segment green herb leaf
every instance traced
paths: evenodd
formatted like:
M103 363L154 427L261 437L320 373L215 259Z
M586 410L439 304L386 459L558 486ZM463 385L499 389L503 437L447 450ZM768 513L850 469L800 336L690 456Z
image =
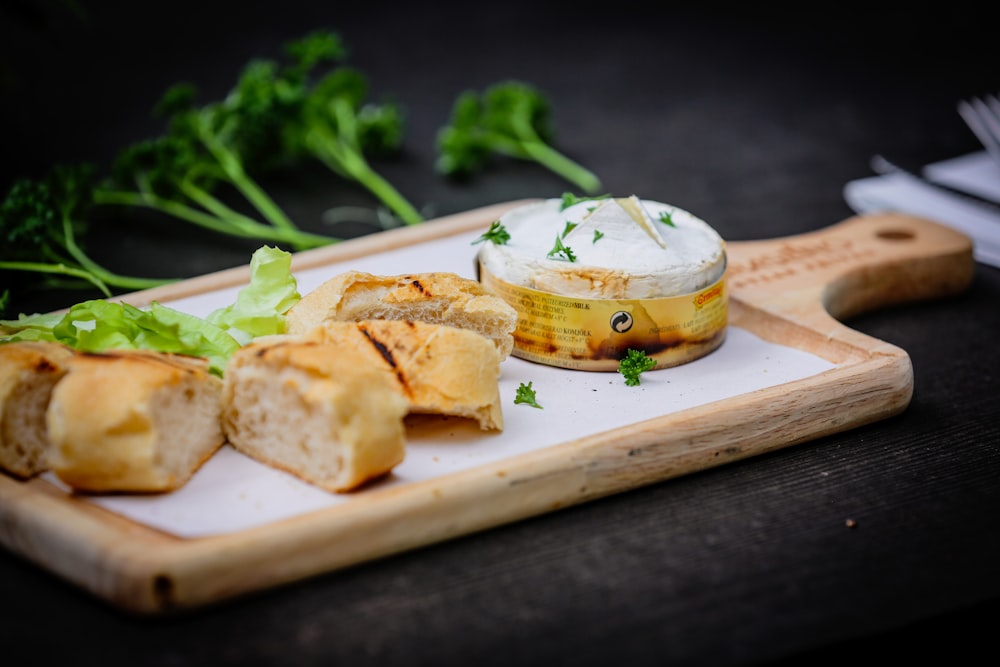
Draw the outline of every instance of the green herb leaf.
M620 361L619 365L618 372L623 375L627 386L638 386L640 383L640 374L655 367L655 360L645 354L645 352L640 350L628 349L627 356Z
M563 244L561 236L557 234L554 246L547 254L547 258L562 261L576 262L576 258L571 248Z
M524 82L512 80L497 83L482 91L466 90L455 98L448 124L439 129L436 142L437 152L436 171L455 178L468 178L484 169L491 158L501 156L535 162L563 178L584 192L590 193L600 191L601 181L593 172L559 152L554 145L554 125L550 102L540 90Z
M510 234L502 224L498 221L493 221L486 232L471 243L473 245L487 241L489 241L497 245L505 245L510 239Z
M576 204L586 201L596 201L610 198L610 194L599 195L597 196L587 196L581 197L569 192L564 192L561 196L560 212Z
M566 221L564 229L561 234L562 237L565 238L565 236L578 226L578 224L570 221Z
M668 211L662 211L659 216L659 220L660 222L672 227L676 227L676 225L672 219L672 212Z
M89 164L67 165L57 164L41 179L18 179L0 202L0 270L33 273L38 276L33 288L63 287L68 288L96 289L109 298L114 290L141 290L165 284L173 280L120 275L99 264L84 251L96 171L96 166Z
M603 237L604 235L605 234L600 231L595 229L592 243L595 243Z
M540 409L544 407L537 403L536 398L536 393L532 386L533 382L529 382L526 384L521 382L516 391L516 395L514 401L515 404L525 404Z

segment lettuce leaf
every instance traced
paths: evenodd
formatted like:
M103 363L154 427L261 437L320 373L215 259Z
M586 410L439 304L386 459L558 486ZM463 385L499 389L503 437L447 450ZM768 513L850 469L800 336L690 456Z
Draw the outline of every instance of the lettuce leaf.
M255 252L250 262L251 278L249 284L238 292L235 303L216 310L208 315L207 320L226 331L243 345L260 336L284 333L285 313L302 298L297 290L297 282L291 272L291 254L276 248L265 246Z
M206 319L187 314L156 302L143 309L124 303L95 299L76 304L64 313L21 315L15 320L0 320L0 343L22 340L38 340L59 342L80 351L99 352L114 349L144 349L207 358L212 372L222 376L231 354L258 336L284 333L285 314L301 297L297 290L297 282L291 272L291 254L265 245L256 251L251 260L250 282L238 292L235 303L212 312Z

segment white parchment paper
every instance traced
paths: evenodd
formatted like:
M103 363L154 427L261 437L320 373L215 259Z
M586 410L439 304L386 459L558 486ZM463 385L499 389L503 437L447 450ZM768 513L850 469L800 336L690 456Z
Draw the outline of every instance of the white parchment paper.
M165 495L88 496L88 500L133 520L181 537L194 538L239 531L350 501L368 491L437 477L700 405L807 377L832 368L833 364L808 353L764 341L742 329L730 326L723 346L700 360L672 368L642 374L639 387L626 387L621 374L564 370L511 358L503 362L500 389L505 427L501 433L483 431L471 420L431 417L416 419L408 426L406 459L387 478L351 494L332 494L250 459L226 445L181 489ZM387 275L416 272L447 271L474 278L475 233L450 237L296 274L302 295L343 270L358 270ZM169 306L200 316L234 301L238 287L170 302ZM542 409L513 403L518 385L531 382ZM50 473L46 478L62 487Z

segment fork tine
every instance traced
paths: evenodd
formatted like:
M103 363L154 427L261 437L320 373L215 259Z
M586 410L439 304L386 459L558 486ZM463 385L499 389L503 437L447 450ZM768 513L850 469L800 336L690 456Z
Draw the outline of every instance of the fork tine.
M992 137L996 140L1000 141L1000 102L994 95L987 95L977 101L977 105L980 117L989 130Z
M963 100L958 103L958 111L965 122L977 137L995 162L1000 166L1000 101L995 96L989 95L982 99L974 97L967 101Z
M991 112L991 118L1000 126L1000 100L994 95L985 95L984 99ZM993 136L1000 136L996 132Z

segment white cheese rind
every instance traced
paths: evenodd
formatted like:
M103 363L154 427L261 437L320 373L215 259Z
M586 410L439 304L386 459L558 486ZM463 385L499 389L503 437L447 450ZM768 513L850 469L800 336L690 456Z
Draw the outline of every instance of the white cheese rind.
M664 203L634 198L623 207L614 199L583 201L560 212L561 200L551 199L517 208L499 219L510 235L510 239L504 246L486 242L479 252L479 262L497 278L512 284L568 296L603 299L632 299L668 297L695 292L716 282L725 271L725 242L711 226L687 211ZM577 261L572 262L548 258L558 236L572 251ZM669 213L674 227L658 221L663 212ZM564 235L568 222L577 226ZM605 234L594 242L594 230ZM637 210L643 219L635 220Z

